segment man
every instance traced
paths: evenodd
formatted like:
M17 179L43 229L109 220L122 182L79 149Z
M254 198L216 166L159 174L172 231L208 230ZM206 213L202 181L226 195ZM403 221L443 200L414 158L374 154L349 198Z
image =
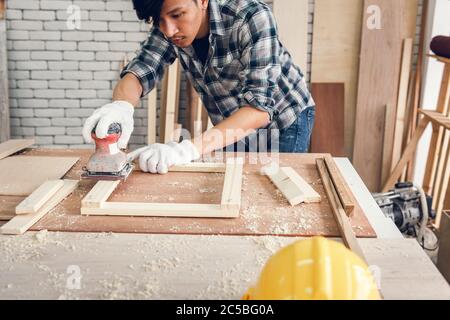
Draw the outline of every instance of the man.
M122 125L123 132L118 148L125 148L133 130L133 112L140 99L154 89L156 84L163 76L164 68L178 58L189 79L200 96L215 126L201 135L191 140L185 139L180 143L154 144L137 151L141 171L155 173L166 173L171 165L186 164L210 152L247 139L264 130L268 131L271 138L267 139L269 146L279 139L279 152L307 152L314 119L315 106L300 69L294 64L290 55L279 41L274 17L269 7L260 0L132 0L139 20L154 23L148 38L143 45L139 54L122 71L120 80L114 90L112 103L100 108L86 121L83 132L86 141L91 142L90 132L96 127L96 135L100 138L105 137L110 123L117 122Z

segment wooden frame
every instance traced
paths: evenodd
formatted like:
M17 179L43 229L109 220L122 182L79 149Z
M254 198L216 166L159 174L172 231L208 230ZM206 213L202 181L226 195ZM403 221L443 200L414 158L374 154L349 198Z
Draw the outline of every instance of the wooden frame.
M170 168L170 172L216 172L225 173L221 202L220 204L185 204L151 203L111 202L106 202L119 183L119 181L99 181L87 195L82 200L81 213L83 215L117 216L180 217L219 218L235 218L239 216L241 201L241 190L242 184L243 162L243 158L227 159L226 164L220 163L192 163L188 165L174 167Z

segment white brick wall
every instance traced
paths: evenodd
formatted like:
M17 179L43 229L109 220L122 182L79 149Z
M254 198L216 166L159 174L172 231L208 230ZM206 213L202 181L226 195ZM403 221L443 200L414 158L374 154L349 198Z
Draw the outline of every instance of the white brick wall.
M7 0L7 21L8 55L12 137L16 138L32 136L36 136L38 145L59 148L73 148L86 147L81 137L82 125L87 117L97 108L111 100L113 86L119 75L119 64L126 55L130 60L146 37L148 26L138 22L130 0ZM135 130L129 147L134 148L146 142L147 109L140 107L135 111ZM66 9L72 5L80 6L81 30L69 30L66 21L70 15ZM310 71L314 0L309 0L308 70L308 76ZM185 83L183 75L180 98L180 122L184 122L186 111ZM145 99L140 105L146 106Z

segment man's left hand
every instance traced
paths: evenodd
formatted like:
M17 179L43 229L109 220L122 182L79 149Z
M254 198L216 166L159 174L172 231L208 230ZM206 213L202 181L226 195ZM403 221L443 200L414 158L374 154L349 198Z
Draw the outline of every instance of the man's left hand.
M187 164L200 158L200 154L192 142L188 140L184 140L180 143L172 142L165 144L156 143L143 148L138 149L128 154L128 159L131 161L139 157L139 167L144 172L156 173L163 174L167 173L170 166Z

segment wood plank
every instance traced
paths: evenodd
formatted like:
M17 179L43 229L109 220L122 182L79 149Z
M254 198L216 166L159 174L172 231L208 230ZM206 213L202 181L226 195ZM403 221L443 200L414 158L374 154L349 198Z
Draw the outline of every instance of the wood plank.
M35 143L35 139L34 138L32 139L14 139L6 141L0 144L0 159L6 158L7 157L15 153L31 146Z
M343 83L313 83L311 91L316 104L316 118L312 133L311 142L311 153L329 153L340 158L346 155L345 148L345 130L344 126L345 102L344 94L345 90Z
M9 100L8 71L7 54L7 39L6 30L5 7L5 0L0 0L0 143L6 141L10 138L10 123Z
M190 164L174 166L169 167L169 172L185 172L218 173L224 173L226 169L226 168L225 164L221 163L217 163L197 162L191 162Z
M273 0L273 10L275 18L276 19L279 32L279 36L282 43L292 56L295 64L299 66L304 73L307 74L307 52L306 48L308 47L308 0ZM295 32L292 32L292 26L295 25Z
M152 203L111 202L105 202L101 208L81 208L81 214L94 216L98 215L103 216L133 216L156 217L186 217L209 218L236 218L236 211L224 210L221 205L201 204L182 204Z
M243 158L237 158L235 159L227 159L225 176L223 188L222 193L221 204L224 208L231 209L239 209L241 204L242 173L243 173Z
M63 180L50 180L45 182L34 191L17 206L15 210L15 214L24 214L35 213L53 196L54 196L57 191L62 188L64 184Z
M432 193L438 164L438 157L444 133L443 128L435 126L433 126L433 131L430 143L430 146L428 154L427 163L425 171L423 183L424 191L427 193ZM450 109L450 64L446 63L444 68L439 95L437 106L435 111L446 116Z
M175 127L175 123L178 119L175 119L176 109L178 109L179 99L179 89L181 72L180 67L179 61L177 60L170 66L168 72L167 95L164 122L164 127L163 142L167 143L173 140L173 134Z
M395 121L394 133L392 151L392 155L391 170L399 160L401 156L402 151L402 147L403 137L405 129L406 113L406 108L408 88L408 82L410 74L412 57L413 43L413 38L408 38L403 41L403 46L402 63L400 72L399 93L398 91L397 109L396 118L390 121Z
M344 209L341 204L326 167L325 160L320 158L316 160L317 167L320 175L329 201L335 218L341 233L342 238L345 245L362 259L367 262L362 250L359 245L350 223Z
M38 212L30 214L17 216L12 219L7 223L3 225L0 229L0 233L5 234L22 234L25 232L48 212L52 209L62 201L75 190L78 184L78 180L64 180L64 186L50 199L41 207Z
M72 167L78 160L78 157L41 157L19 156L15 156L0 160L0 195L21 195L28 196L44 182L48 180L56 180L62 178Z
M401 158L390 175L385 184L382 191L387 192L393 187L402 173L406 164L410 161L413 156L416 149L418 143L430 121L427 117L423 117L419 124L408 145L405 149Z
M96 208L100 208L104 202L108 199L111 194L116 188L121 181L98 181L88 194L83 198L82 203L82 207Z
M348 217L352 216L355 205L355 201L350 190L341 173L338 169L333 159L329 154L324 157L326 166L328 170L329 175L331 178L341 203Z
M269 177L272 182L281 192L286 198L291 205L294 206L304 202L305 203L315 203L321 201L321 197L293 168L289 167L281 167L274 170L273 171L271 167L263 168L263 173Z
M448 130L450 130L450 116L446 116L438 112L429 110L420 110L419 112L425 116L429 118L430 121L439 126L441 126Z
M362 38L356 115L353 163L358 172L370 190L374 192L380 190L380 181L383 144L383 124L386 105L396 105L398 94L399 77L402 47L402 40L406 38L414 38L416 26L417 6L417 0L364 0L364 16L362 26ZM380 26L375 22L380 18ZM374 8L379 8L380 12L374 11Z
M395 119L396 113L396 108L392 105L386 105L385 112L384 123L383 142L382 165L381 172L380 181L383 186L387 180L391 172L392 160L392 148L393 134L395 130L394 127L394 121L390 120Z
M148 95L147 108L148 108L147 131L147 143L148 145L153 144L157 142L156 137L157 139L157 130L156 132L157 127L156 123L157 117L157 87L155 87Z
M312 63L311 68L311 83L344 83L345 90L344 135L345 155L350 159L353 155L353 146L355 123L359 62L361 39L361 29L363 6L363 0L316 0L314 4L313 47ZM319 123L316 121L315 126Z

